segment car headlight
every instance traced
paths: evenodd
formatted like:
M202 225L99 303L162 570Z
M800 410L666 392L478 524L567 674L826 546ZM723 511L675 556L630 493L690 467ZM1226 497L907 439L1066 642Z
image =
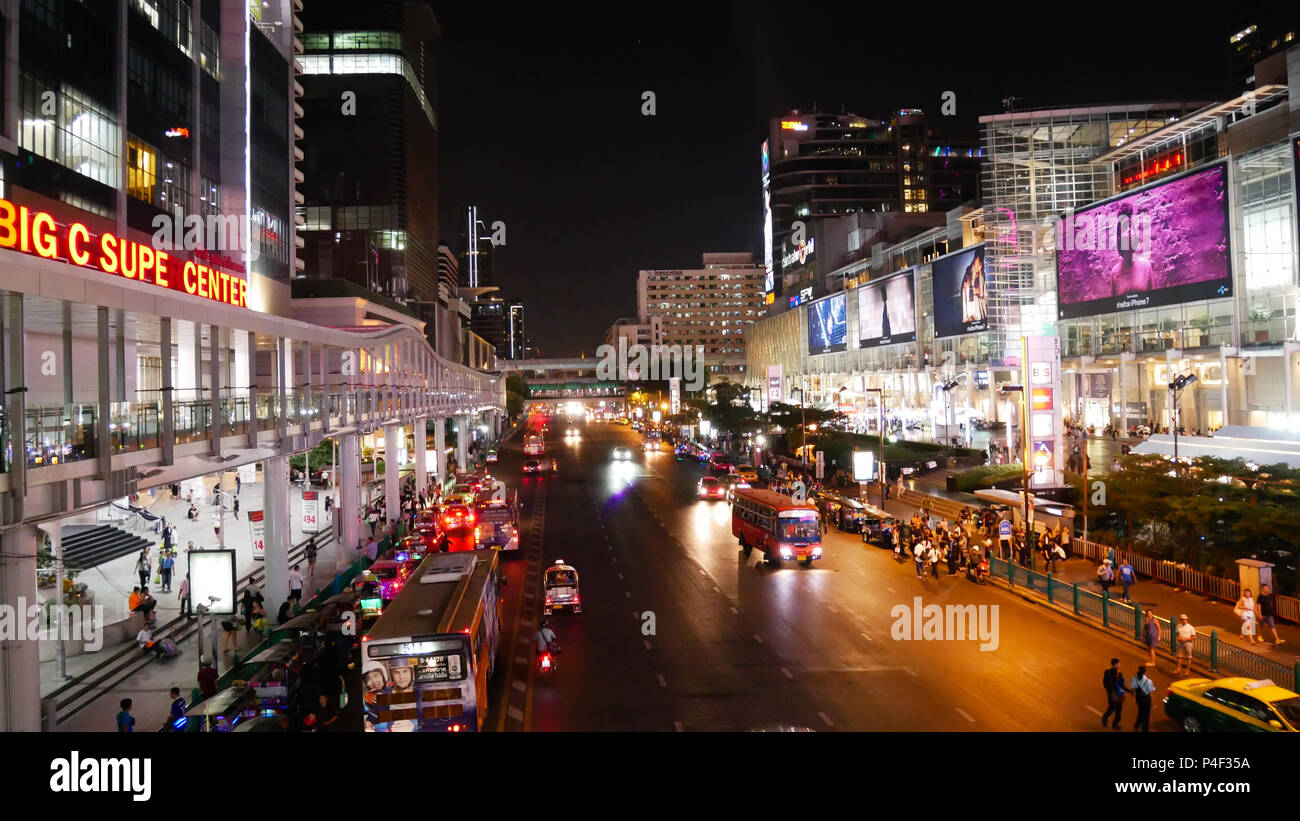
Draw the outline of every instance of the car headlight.
M822 547L817 547L813 549L813 555L816 557L820 557L822 553Z
M791 549L787 547L783 547L780 551L781 556L784 558L789 558L792 554Z

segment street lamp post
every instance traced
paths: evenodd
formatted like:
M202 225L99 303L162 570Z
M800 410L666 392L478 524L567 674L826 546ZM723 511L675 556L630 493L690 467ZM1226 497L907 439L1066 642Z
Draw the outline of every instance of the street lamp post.
M883 457L884 434L884 425L883 400L884 392L883 388L865 388L862 392L873 392L878 394L878 480L880 496L880 507L884 511L885 500L884 496L886 479L885 474L885 465Z
M807 460L806 450L807 440L806 416L805 412L804 393L802 387L792 388L792 392L796 391L800 393L801 421L801 432L802 442L800 452L801 463Z
M944 434L945 440L941 444L947 445L950 438L951 404L951 391L959 385L959 378L955 378L946 382L942 386L945 398L945 417Z
M1179 471L1178 435L1179 437L1181 396L1183 390L1198 380L1197 375L1190 371L1172 378L1168 384L1173 410L1173 433L1175 472Z
M1024 408L1025 390L1023 385L1014 384L1000 386L1000 392L1004 394L1016 393L1020 395L1018 405L1020 412L1020 424L1022 443L1022 484L1026 545L1028 546L1029 536L1032 531L1031 509L1029 502L1030 485L1029 480L1029 460L1027 450L1028 441Z

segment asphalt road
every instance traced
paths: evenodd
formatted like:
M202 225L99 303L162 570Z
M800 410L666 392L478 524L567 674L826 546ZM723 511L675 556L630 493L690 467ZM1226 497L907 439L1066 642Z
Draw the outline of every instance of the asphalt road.
M974 585L961 575L918 581L910 561L899 565L885 549L863 544L854 533L825 536L826 556L808 569L789 562L775 569L742 555L730 529L730 506L724 501L697 501L694 488L705 467L676 461L670 451L642 452L639 434L618 425L580 423L581 438L565 441L566 422L556 419L547 440L547 456L559 459L559 474L523 478L518 444L504 450L496 474L520 490L521 511L529 511L538 488L546 482L542 567L562 558L580 572L583 612L549 617L564 649L550 678L529 674L521 689L509 671L496 678L487 728L502 728L507 691L526 693L525 729L541 731L727 731L768 729L944 731L1102 731L1098 716L1105 705L1100 676L1114 655L1130 677L1145 657L1135 647L1046 611L997 588ZM997 647L986 651L972 640L896 640L891 634L898 606L912 608L918 595L924 605L997 606ZM524 607L524 562L506 560L505 653L514 657L520 635L531 636L539 598ZM1155 682L1152 730L1177 730L1159 703L1171 678L1167 670L1149 672ZM633 448L634 461L620 464L610 457L616 443ZM1129 698L1122 727L1130 731L1137 707Z

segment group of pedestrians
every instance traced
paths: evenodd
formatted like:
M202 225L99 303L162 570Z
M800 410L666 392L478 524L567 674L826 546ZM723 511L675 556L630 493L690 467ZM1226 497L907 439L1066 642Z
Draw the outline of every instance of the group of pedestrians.
M1148 666L1138 666L1136 674L1128 680L1120 669L1120 660L1112 657L1110 667L1103 673L1103 684L1107 699L1107 710L1100 716L1103 728L1111 718L1111 729L1120 729L1120 725L1125 698L1131 693L1136 700L1138 713L1133 730L1139 732L1149 732L1150 715L1155 684L1147 675Z
M929 516L917 512L907 523L897 522L890 533L895 559L901 562L907 555L913 559L918 579L924 579L927 571L932 578L938 578L940 562L946 563L947 575L955 575L961 568L976 568L986 560L985 545L981 545L979 532L974 519L966 517L963 522L953 523L932 520Z

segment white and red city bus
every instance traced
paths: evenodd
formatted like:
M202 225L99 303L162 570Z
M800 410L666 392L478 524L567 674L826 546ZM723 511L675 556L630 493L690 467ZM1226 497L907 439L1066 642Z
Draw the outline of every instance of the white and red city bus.
M754 489L736 489L733 496L732 513L732 530L747 557L756 548L772 563L795 558L806 567L822 556L821 535L818 511L814 506L805 502L796 502L790 497L770 490Z

